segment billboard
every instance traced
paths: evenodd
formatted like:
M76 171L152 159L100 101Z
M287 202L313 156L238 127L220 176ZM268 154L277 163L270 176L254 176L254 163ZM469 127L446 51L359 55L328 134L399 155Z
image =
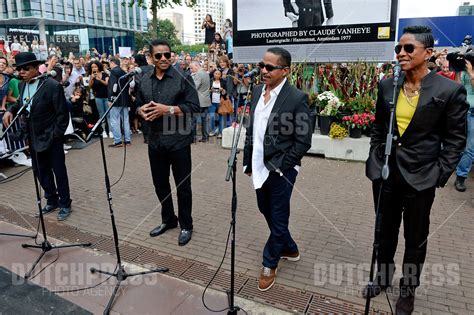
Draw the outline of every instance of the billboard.
M397 28L398 6L398 0L257 0L233 0L234 40L234 58L235 62L254 63L260 61L264 53L269 47L280 46L290 51L295 62L340 62L364 60L369 61L388 61L393 59L394 54L393 50Z

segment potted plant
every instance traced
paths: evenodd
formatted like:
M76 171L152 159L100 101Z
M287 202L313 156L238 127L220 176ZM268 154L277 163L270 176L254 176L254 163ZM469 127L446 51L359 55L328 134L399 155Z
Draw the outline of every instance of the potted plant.
M343 105L341 101L333 93L329 91L325 91L317 96L317 98L319 105L322 109L319 114L320 116L320 131L322 135L328 135L329 133L331 123L335 121L335 118L339 111L339 109Z
M362 134L362 130L364 130L370 127L375 119L375 118L374 114L370 113L363 113L361 114L354 114L350 116L347 116L343 117L343 123L348 127L349 131L349 137L354 138L360 138Z

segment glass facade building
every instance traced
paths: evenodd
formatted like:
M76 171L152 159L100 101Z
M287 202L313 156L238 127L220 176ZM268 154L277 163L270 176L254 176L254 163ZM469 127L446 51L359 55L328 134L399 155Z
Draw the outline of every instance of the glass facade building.
M76 53L82 53L94 47L101 53L109 53L118 52L118 47L128 47L135 48L135 33L146 31L148 23L146 9L140 7L132 0L9 0L0 0L0 38L11 42L15 39L29 43L34 39L47 41L48 47L52 44L60 47L64 56L70 52Z

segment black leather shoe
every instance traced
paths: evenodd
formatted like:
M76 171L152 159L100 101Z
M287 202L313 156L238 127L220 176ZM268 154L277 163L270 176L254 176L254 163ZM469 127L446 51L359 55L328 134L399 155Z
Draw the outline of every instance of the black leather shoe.
M384 290L389 286L387 286L378 284L376 280L372 285L369 285L365 286L362 292L362 296L366 299L368 295L369 296L372 298L377 296Z
M466 191L465 180L466 179L465 177L457 176L456 180L455 181L455 189L460 192L464 192Z
M414 309L414 301L415 297L413 296L400 296L396 304L396 310L395 314L398 315L411 315Z
M178 242L179 246L183 246L187 244L191 239L192 235L192 230L190 230L182 229L180 233L178 238Z
M56 205L49 205L47 204L46 206L42 208L42 214L45 215L57 209L59 207ZM36 213L36 217L39 217L39 213L40 212Z
M160 235L167 231L168 230L173 229L177 227L177 223L173 224L169 224L163 223L162 224L158 226L151 231L149 233L151 237L155 237Z
M59 212L57 217L58 221L62 221L69 217L71 213L72 210L71 207L63 207L65 208L61 208Z

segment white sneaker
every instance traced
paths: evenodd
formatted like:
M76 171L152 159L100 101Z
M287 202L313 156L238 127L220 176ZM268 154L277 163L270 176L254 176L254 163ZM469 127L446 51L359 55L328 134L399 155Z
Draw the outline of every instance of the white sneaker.
M65 144L63 146L64 151L65 150L69 150L73 147L72 146Z
M114 137L113 133L111 132L109 132L109 138L113 139Z
M108 136L106 132L104 131L103 130L102 137L103 138L108 138Z

